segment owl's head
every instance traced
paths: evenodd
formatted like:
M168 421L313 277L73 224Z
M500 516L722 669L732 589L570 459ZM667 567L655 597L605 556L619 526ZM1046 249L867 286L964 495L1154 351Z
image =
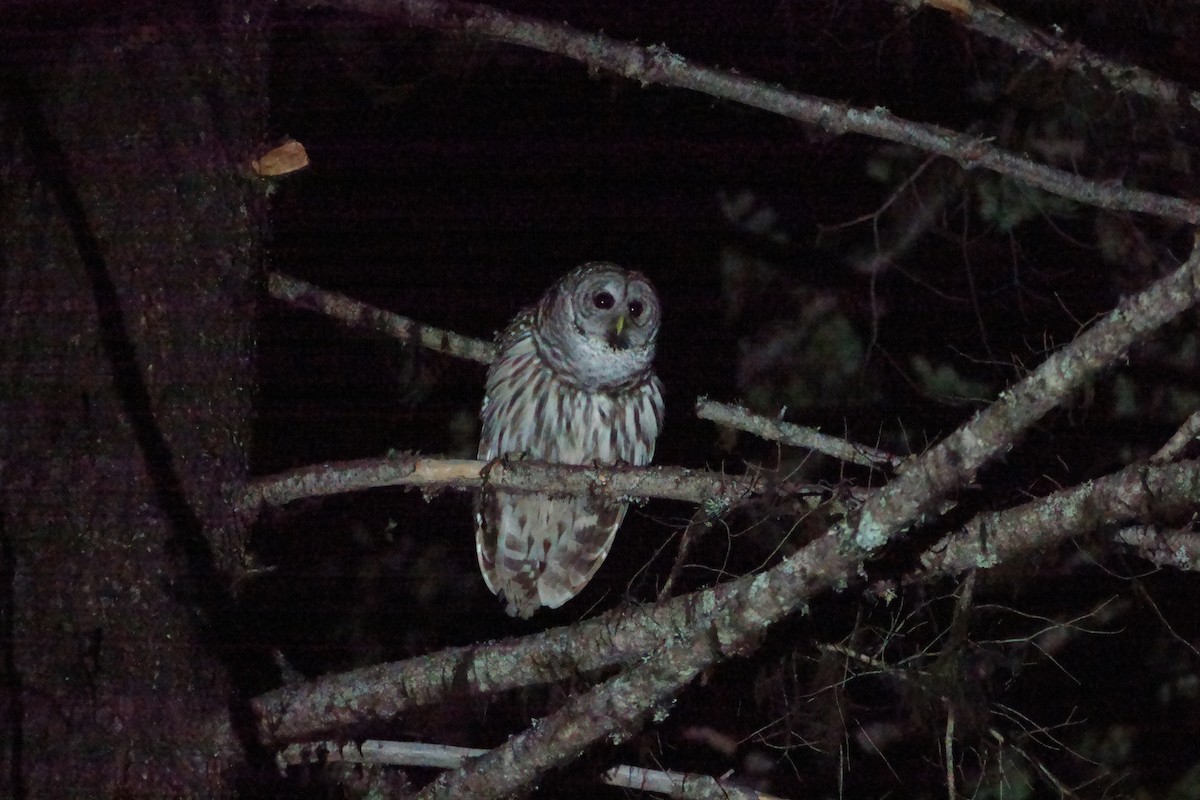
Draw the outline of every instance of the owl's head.
M660 321L660 305L655 289L644 275L606 262L590 262L577 268L558 281L541 299L537 308L535 335L542 356L556 372L569 381L589 390L610 390L628 387L645 378L651 368Z

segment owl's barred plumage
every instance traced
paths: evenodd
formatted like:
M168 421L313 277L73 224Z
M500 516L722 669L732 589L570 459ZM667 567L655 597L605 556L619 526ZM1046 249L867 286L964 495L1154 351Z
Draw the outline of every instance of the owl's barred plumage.
M479 459L528 458L566 464L648 464L664 419L661 385L651 368L661 311L655 290L643 275L603 262L591 262L568 273L544 294L537 304L520 312L499 337L499 355L489 370L483 407ZM479 497L476 518L477 555L487 587L507 601L508 614L528 617L540 607L556 608L579 593L605 559L628 506L624 503L595 497L552 498L541 495L485 490Z

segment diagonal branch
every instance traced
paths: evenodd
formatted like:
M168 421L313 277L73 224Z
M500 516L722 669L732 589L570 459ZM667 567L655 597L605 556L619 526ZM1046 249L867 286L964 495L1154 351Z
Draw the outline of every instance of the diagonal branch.
M1112 537L1115 541L1134 549L1140 557L1161 567L1170 567L1193 572L1200 571L1200 534L1193 530L1167 529L1150 525L1132 525L1115 532ZM1195 508L1194 496L1189 507Z
M1178 457L1187 447L1193 441L1200 435L1200 410L1190 415L1187 419L1171 437L1149 460L1153 463L1165 463Z
M268 276L267 286L269 295L296 308L315 311L352 327L382 333L405 342L414 342L439 352L489 365L496 357L496 348L494 344L421 323L367 304L342 294L323 289L294 277L273 271Z
M618 608L570 626L489 644L451 648L401 662L371 666L276 689L255 699L252 704L259 721L259 734L264 743L277 745L347 731L367 720L391 721L414 709L440 703L452 697L465 695L486 696L517 688L548 683L636 661L687 631L700 611L719 601L729 583L718 587L677 597L660 604ZM744 577L733 584L750 581Z
M831 456L847 462L869 467L879 466L898 467L903 459L881 450L863 445L854 444L811 428L768 418L750 412L744 408L715 402L702 397L696 401L695 412L698 418L755 434L761 438L791 446L805 448Z
M1003 42L1017 51L1034 56L1057 68L1067 66L1086 76L1098 75L1117 91L1134 93L1146 98L1168 104L1186 104L1200 111L1200 94L1139 66L1119 63L1077 43L1070 43L1014 18L995 6L982 0L888 0L895 5L916 9L930 7L946 12L957 22L983 35Z
M1114 474L1098 478L1006 510L981 514L922 554L920 570L905 577L905 582L924 581L927 575L955 575L974 568L988 568L1000 564L1006 557L1088 534L1101 527L1113 527L1190 514L1200 496L1200 462L1193 461L1161 466L1132 465ZM1125 528L1114 537L1119 541L1137 547L1149 559L1188 569L1200 569L1200 538L1194 534Z
M1063 349L1049 356L1038 368L939 444L902 466L894 480L868 498L857 521L845 526L846 543L873 555L896 532L930 510L950 492L974 480L976 472L991 459L1011 448L1030 426L1126 354L1135 346L1200 301L1200 248L1194 240L1191 255L1181 267L1124 302Z
M468 765L444 773L418 794L418 800L449 800L462 797L481 798L503 797L537 780L542 774L579 756L580 748L608 738L618 742L636 733L655 709L667 710L678 687L691 682L705 660L715 661L718 654L709 652L701 659L691 654L692 645L686 641L680 646L671 646L670 642L653 658L639 666L628 669L587 692L570 697L562 707L507 743L491 750ZM701 637L695 646L712 647L711 641Z
M994 147L984 140L941 127L897 118L884 108L862 108L792 91L731 72L695 65L661 45L639 46L621 42L599 34L586 33L568 25L545 22L482 5L441 0L322 0L322 4L393 19L408 25L479 36L571 58L596 69L603 69L640 82L681 88L747 105L821 128L836 134L858 133L904 144L953 159L965 168L985 168L1049 192L1085 204L1113 210L1133 211L1200 224L1200 205L1182 199L1124 187L1118 180L1096 181L1031 161L1021 155Z

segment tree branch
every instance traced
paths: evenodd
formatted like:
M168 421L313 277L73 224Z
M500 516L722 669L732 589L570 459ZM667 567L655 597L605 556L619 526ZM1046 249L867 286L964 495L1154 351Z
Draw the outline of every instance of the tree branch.
M615 676L586 692L570 697L562 707L530 728L467 765L444 773L418 794L419 800L448 800L461 797L494 798L507 796L515 789L529 785L546 772L577 758L586 747L606 738L618 742L636 733L656 708L665 714L679 686L688 684L698 673L700 663L715 660L717 653L708 652L698 659L691 651L695 646L709 650L714 642L703 638L683 646L672 646L671 640L650 659Z
M570 626L482 646L452 648L402 662L377 665L271 691L254 701L262 738L267 744L297 741L345 730L366 721L390 721L409 711L463 695L486 696L521 687L543 684L636 662L693 626L700 610L711 608L749 587L756 577L749 576L650 606L620 608ZM987 568L1070 538L1089 535L1098 529L1187 513L1200 493L1200 460L1157 467L1132 466L1118 473L1010 509L976 518L926 551L920 569L903 578L905 583L927 582L977 568ZM1200 569L1200 535L1191 532L1155 529L1144 525L1121 528L1113 536L1154 563L1186 569ZM1083 515L1075 512L1091 497L1097 498L1096 508Z
M486 750L428 743L369 740L350 742L327 740L290 745L278 753L278 760L285 765L336 762L453 768L463 765L467 760L486 754ZM648 769L627 765L618 765L602 773L598 778L602 783L627 789L665 794L686 800L780 800L774 796L728 781L700 774Z
M474 490L485 484L510 491L555 496L603 495L621 499L661 498L724 508L750 495L776 491L791 494L826 494L826 490L812 484L790 483L774 484L765 476L738 476L698 469L659 466L635 467L627 465L599 466L560 465L537 461L482 461L397 454L391 456L311 465L249 481L235 504L243 515L254 515L262 504L277 506L305 498L328 496L377 488L401 486L431 490Z
M342 294L323 289L294 277L278 272L268 274L268 292L270 296L296 308L317 312L355 328L382 333L405 342L414 343L445 354L486 364L493 362L497 352L494 344L424 324L361 302Z
M1132 346L1148 337L1200 301L1200 249L1194 240L1191 255L1181 267L1123 303L1064 348L1050 355L1036 370L936 446L903 464L894 480L869 497L857 521L845 524L843 534L866 553L876 553L892 534L930 510L951 491L972 481L978 468L1013 446L1026 429L1128 352Z
M1153 463L1165 463L1179 457L1191 442L1200 436L1200 411L1196 411L1188 417L1172 436L1149 460Z
M1163 528L1151 525L1133 525L1114 532L1112 539L1133 548L1139 556L1156 565L1190 571L1200 571L1200 534L1193 530L1187 530ZM1195 501L1193 497L1188 509L1195 508Z
M1016 507L975 517L959 530L943 538L921 556L921 569L905 577L904 583L923 582L931 576L951 576L971 569L994 567L1014 555L1049 546L1107 528L1190 514L1200 496L1200 460L1159 466L1136 464L1109 476L1095 479ZM1200 568L1200 536L1179 531L1163 531L1143 525L1121 528L1113 538L1136 549L1150 561L1195 571Z
M1200 93L1188 91L1184 86L1155 74L1147 69L1114 61L1078 43L1067 43L1057 35L1052 35L1018 20L993 5L982 0L888 0L894 4L915 10L924 7L934 8L947 13L957 22L983 35L1005 43L1017 51L1031 55L1056 68L1067 67L1087 77L1099 76L1117 91L1133 93L1152 100L1172 105L1186 104L1200 111Z
M940 127L899 119L880 106L869 110L787 90L733 73L692 64L662 45L635 46L602 35L586 33L565 24L550 23L481 5L437 0L322 0L322 5L353 10L399 21L404 24L478 36L568 57L594 68L607 70L638 82L681 88L733 101L819 127L836 134L857 133L905 144L927 152L949 157L965 168L986 168L1043 190L1085 204L1113 210L1135 211L1196 224L1200 222L1200 205L1182 199L1124 187L1118 180L1096 181L1031 161L1020 155L994 147L983 140Z
M259 734L264 744L275 745L333 735L361 724L364 720L390 721L413 709L439 703L456 696L486 696L521 687L545 684L634 662L674 641L735 586L748 583L755 577L751 576L651 605L621 607L567 627L559 627L524 637L487 644L450 648L401 662L377 665L322 677L315 681L281 687L257 698L251 703L259 720Z
M726 426L751 433L764 439L825 454L840 460L869 467L884 466L897 467L904 459L878 449L852 443L820 432L812 428L771 419L764 416L751 413L743 407L719 403L700 397L695 405L696 416Z

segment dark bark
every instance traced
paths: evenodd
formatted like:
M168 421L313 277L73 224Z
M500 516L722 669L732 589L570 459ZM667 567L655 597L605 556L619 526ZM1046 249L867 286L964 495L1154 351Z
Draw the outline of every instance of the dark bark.
M0 343L0 674L3 678L0 796L211 796L229 792L228 776L208 763L210 722L232 718L235 732L244 698L264 675L239 623L230 587L241 565L246 533L227 502L245 477L253 369L255 280L260 258L261 190L247 172L251 151L265 135L265 17L258 7L225 8L204 19L166 4L160 9L126 13L119 23L73 20L70 30L7 26L0 42L1 69Z

